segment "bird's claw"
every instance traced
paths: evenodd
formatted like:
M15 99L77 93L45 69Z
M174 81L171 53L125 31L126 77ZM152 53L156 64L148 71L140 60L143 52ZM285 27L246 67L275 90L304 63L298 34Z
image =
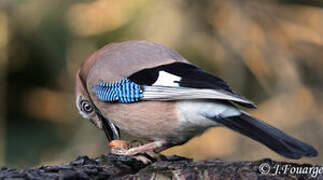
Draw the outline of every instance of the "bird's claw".
M137 151L141 148L139 147L142 146L142 143L138 143L138 141L129 142L120 140L114 140L109 143L109 147L111 148L111 152L112 154L121 155L130 156L137 160L143 162L141 163L147 164L151 163L155 160L160 160L160 154L153 151L154 150L144 151L145 152Z

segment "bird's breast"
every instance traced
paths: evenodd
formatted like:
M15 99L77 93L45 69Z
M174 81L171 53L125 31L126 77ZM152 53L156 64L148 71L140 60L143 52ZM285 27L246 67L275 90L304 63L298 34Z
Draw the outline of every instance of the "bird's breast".
M125 104L117 103L115 104L100 102L99 106L102 113L117 126L122 130L133 136L149 140L165 140L172 144L180 144L184 143L193 137L200 134L210 127L216 126L220 125L204 116L203 113L207 112L218 113L222 112L224 107L213 102L193 100L187 100L183 101L144 101L136 103Z
M128 104L116 103L117 104L100 102L98 105L100 110L103 114L106 117L122 130L133 136L150 140L160 140L166 137L175 133L179 125L176 108L176 102L156 101L141 101L143 102L131 103Z

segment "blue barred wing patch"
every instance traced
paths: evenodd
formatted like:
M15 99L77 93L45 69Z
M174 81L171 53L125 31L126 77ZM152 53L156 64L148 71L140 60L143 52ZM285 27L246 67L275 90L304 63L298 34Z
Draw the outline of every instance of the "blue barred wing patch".
M140 86L126 78L119 81L111 83L107 83L102 81L97 85L93 88L97 96L101 101L110 102L115 102L117 101L121 103L129 103L138 102L143 96L143 92Z

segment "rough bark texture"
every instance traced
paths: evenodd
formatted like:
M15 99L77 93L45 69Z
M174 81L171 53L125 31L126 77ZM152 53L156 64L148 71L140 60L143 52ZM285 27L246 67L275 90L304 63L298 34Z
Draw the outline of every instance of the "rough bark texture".
M276 162L269 159L265 159L253 162L246 161L236 162L231 162L220 160L212 160L197 162L184 158L176 156L168 157L163 157L162 160L155 162L149 165L145 165L138 161L129 157L123 156L111 155L103 155L97 158L91 159L86 156L81 156L71 162L59 165L49 166L43 166L34 168L22 169L13 169L1 168L0 173L0 179L30 179L34 180L47 179L85 179L83 180L92 179L163 179L246 179L323 179L323 172L318 172L318 175L314 178L314 173L309 173L304 170L305 167L312 167L312 165L306 164L294 164L282 162ZM285 165L289 165L289 170L285 173L283 168L281 169L280 174L274 175L275 171L275 165L281 165L282 168ZM303 168L303 172L295 172L291 171L292 167ZM271 171L266 175L262 175L260 171L268 172L267 164L271 167Z

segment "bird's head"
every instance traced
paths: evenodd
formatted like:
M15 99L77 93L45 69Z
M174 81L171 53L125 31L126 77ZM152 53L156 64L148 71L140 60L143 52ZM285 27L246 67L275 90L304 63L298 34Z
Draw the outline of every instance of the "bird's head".
M95 106L90 98L84 83L83 82L80 74L80 70L79 70L76 75L75 98L76 107L83 118L87 119L97 127L100 129L102 129L102 122L99 117L99 113L98 110L95 109Z
M91 56L83 63L78 71L77 71L75 79L75 100L76 106L79 112L83 118L87 119L97 127L105 132L106 136L109 141L120 138L120 133L118 128L111 122L107 118L103 116L99 108L97 108L93 100L89 91L89 86L92 82L91 81L87 82L88 75L90 70L91 70L98 59L97 57L104 51L104 47L103 50L95 53Z

